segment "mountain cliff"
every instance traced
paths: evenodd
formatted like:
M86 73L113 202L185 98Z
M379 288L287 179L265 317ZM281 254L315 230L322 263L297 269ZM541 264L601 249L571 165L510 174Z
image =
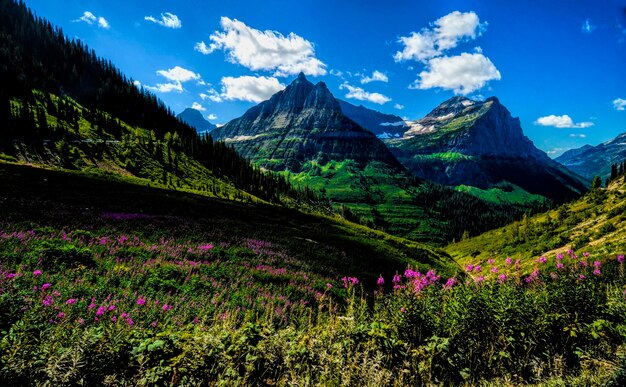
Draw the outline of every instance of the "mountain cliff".
M591 180L595 176L599 176L605 178L610 176L612 164L621 163L626 159L626 133L622 133L613 139L605 142L596 146L586 145L580 148L567 151L562 155L556 158L555 161L559 162L571 170Z
M216 128L216 125L211 123L203 117L201 112L195 109L191 108L186 108L184 111L177 115L178 119L194 128L198 133L209 132Z
M278 171L300 171L303 164L308 161L315 161L324 164L329 161L353 160L362 166L373 161L380 161L399 171L403 168L380 140L372 133L364 129L343 114L340 105L322 81L314 85L301 73L287 88L275 94L269 99L250 109L241 117L231 121L211 133L214 138L233 145L241 155L266 168Z
M364 128L372 132L378 137L382 139L387 138L395 138L400 137L407 129L405 122L401 117L395 115L382 113L365 107L361 105L356 106L345 101L337 99L343 113L348 117Z
M519 119L512 117L509 111L494 96L482 102L475 101L462 97L454 97L441 104L422 119L409 123L409 128L400 139L391 139L386 141L398 159L412 172L416 175L442 184L456 186L465 185L479 188L483 190L501 187L506 190L518 187L531 194L537 194L559 202L576 197L586 190L586 182L551 159L534 145L523 133Z

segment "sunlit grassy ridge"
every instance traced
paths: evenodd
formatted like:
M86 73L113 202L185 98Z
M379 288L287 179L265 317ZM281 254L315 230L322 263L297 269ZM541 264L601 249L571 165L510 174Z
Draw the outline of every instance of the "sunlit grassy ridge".
M591 191L578 200L567 203L553 210L529 217L501 228L489 231L481 235L449 245L446 249L459 263L483 263L490 258L497 258L501 260L508 256L529 262L543 255L552 259L557 255L571 249L586 251L602 261L607 255L626 252L626 187L622 176L611 183L608 188L601 188Z

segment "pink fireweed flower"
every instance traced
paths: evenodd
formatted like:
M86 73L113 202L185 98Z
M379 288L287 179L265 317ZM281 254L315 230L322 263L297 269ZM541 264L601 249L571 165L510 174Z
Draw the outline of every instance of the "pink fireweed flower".
M599 261L594 261L593 263L593 267L596 268L600 268L601 266L601 262Z
M377 280L377 285L379 286L383 286L385 282L383 277L381 275Z
M77 322L79 325L83 325L85 322L86 321L82 318L79 318L77 321Z
M64 312L60 312L57 314L57 318L60 319L64 318L65 317L65 313Z
M556 280L558 277L558 275L554 272L550 272L550 275L553 280Z
M407 278L413 278L420 277L421 275L420 273L415 271L411 269L406 269L404 276Z
M41 290L44 291L50 288L51 286L51 284L50 283L46 283L42 285Z
M406 311L407 311L405 307L401 307L400 310L401 313L406 313Z
M34 271L33 272L33 276L38 277L36 276L40 276L42 275L42 271L40 270L36 270Z
M539 263L543 263L542 264L547 262L547 257L543 256L539 257L536 261Z
M76 299L72 298L71 298L67 300L66 303L67 305L71 305L75 303L76 301Z
M457 282L456 278L452 277L451 276L446 282L444 286L445 289L449 289L453 287L456 283Z
M474 268L474 272L480 272L482 271L482 267L480 265L476 265Z
M51 295L47 295L42 301L43 305L46 306L50 306L54 303L54 299L53 298Z
M579 266L582 267L587 267L588 265L589 264L585 261L579 261Z
M126 319L127 323L129 326L133 326L134 323L132 319L130 317Z
M106 311L106 307L105 306L101 306L97 309L96 313L96 317L102 316Z
M564 254L563 253L559 253L556 255L556 259L558 260L562 260L564 258Z
M172 309L173 307L172 305L164 304L163 303L162 309L165 313L166 312Z
M151 324L152 327L156 327L157 326L157 322L155 321L154 320Z
M141 306L145 305L146 301L147 300L143 297L139 297L136 302L137 304L137 305Z
M498 277L498 281L499 283L503 283L506 282L507 278L507 275L505 274L500 274Z
M491 265L493 265L495 263L495 259L491 258L488 259L488 264Z
M564 268L564 264L560 262L559 261L556 265L557 270L558 269L562 269Z
M514 260L510 257L507 257L505 260L505 264L508 266L512 265L513 261Z
M620 264L624 263L624 255L618 255L617 258L618 263L620 263Z
M498 273L499 271L498 267L496 267L494 266L491 270L492 273Z
M474 280L475 283L480 283L484 281L485 279L485 277L483 276L478 276L480 277L476 277Z
M588 252L584 252L583 255L586 259L587 258L590 256L590 253Z
M116 323L117 322L117 318L116 316L112 316L111 319L113 323Z
M333 285L329 283L327 283L326 286L328 290L332 289Z
M601 276L601 270L599 268L595 268L593 271L593 275L597 276Z
M357 285L359 282L359 280L355 277L343 277L342 280L344 284L344 287L347 288L351 286Z
M473 271L474 267L472 264L468 264L465 269L468 273L469 272Z
M116 309L116 306L112 304L107 308L108 311L112 311Z
M586 278L587 277L583 274L579 274L578 278L581 280L585 280Z
M203 244L198 246L198 250L202 251L203 252L207 252L215 247L211 244Z
M11 279L17 276L16 275L15 273L9 273L5 275L6 280L7 279Z
M400 275L396 274L395 274L392 279L392 283L396 285L400 284L402 280Z

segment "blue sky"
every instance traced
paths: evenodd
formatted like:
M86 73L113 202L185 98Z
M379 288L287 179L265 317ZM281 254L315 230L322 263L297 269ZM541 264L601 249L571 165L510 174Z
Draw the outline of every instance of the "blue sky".
M300 70L312 81L325 81L336 97L377 110L411 119L421 118L442 101L457 94L478 99L496 95L514 116L519 116L525 133L540 148L554 156L569 148L599 143L626 131L626 0L562 1L438 1L395 0L387 4L371 0L348 1L328 0L280 1L190 1L156 0L148 2L127 0L25 0L35 13L61 27L68 36L81 39L103 57L109 59L127 75L151 90L177 113L195 104L213 123L225 123L291 82Z

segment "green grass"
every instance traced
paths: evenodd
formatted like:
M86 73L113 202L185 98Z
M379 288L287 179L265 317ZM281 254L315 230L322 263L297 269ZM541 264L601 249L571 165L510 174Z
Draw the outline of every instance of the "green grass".
M464 185L459 185L454 188L459 191L465 192L480 198L488 202L500 204L511 204L529 207L542 205L546 200L542 195L532 194L513 184L504 182L495 187L487 189L482 189L475 187Z
M626 220L625 211L626 187L622 177L606 188L591 191L581 198L550 211L529 217L501 228L495 229L478 236L449 245L446 249L460 264L475 263L484 263L488 258L497 257L502 261L507 255L517 259L530 259L545 255L552 257L559 253L564 253L570 249L585 251L602 260L611 255L626 252Z

